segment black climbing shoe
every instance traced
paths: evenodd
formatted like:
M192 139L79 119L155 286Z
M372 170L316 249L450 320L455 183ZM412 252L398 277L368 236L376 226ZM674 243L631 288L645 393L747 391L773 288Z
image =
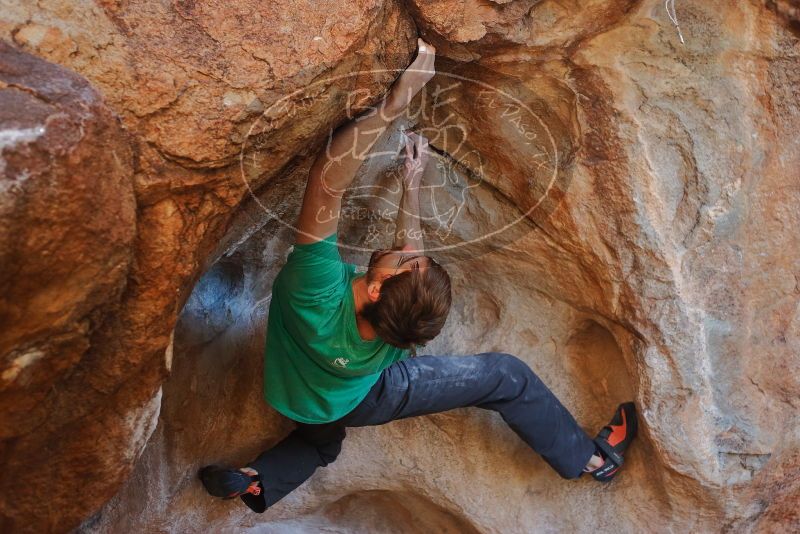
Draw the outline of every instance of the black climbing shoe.
M210 495L226 499L232 498L246 492L251 482L251 477L237 469L223 468L213 465L209 465L200 470L198 474L206 490Z
M633 401L619 405L610 423L601 429L594 441L599 453L605 461L603 465L590 473L597 480L603 482L610 482L616 475L623 464L623 456L626 450L636 435L638 427L635 406Z
M213 465L209 465L200 470L198 474L207 492L213 496L225 499L232 499L238 496L250 509L257 513L262 513L267 509L267 505L259 475L249 475L238 469L223 468Z

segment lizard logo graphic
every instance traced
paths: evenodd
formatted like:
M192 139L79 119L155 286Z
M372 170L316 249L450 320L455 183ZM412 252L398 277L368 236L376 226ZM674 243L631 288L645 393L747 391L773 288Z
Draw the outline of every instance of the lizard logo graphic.
M346 368L350 360L351 359L341 357L337 357L332 363L332 365L333 365L340 368Z

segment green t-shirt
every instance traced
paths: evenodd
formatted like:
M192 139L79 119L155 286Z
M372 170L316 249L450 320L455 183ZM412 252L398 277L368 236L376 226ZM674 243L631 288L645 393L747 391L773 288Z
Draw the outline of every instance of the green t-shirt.
M355 266L342 262L334 234L321 241L310 244L296 244L274 282L268 320L264 373L264 392L267 402L287 417L305 423L323 423L333 421L347 414L358 405L378 379L382 370L407 356L407 351L392 346L379 339L364 341L358 332L351 283L357 276Z

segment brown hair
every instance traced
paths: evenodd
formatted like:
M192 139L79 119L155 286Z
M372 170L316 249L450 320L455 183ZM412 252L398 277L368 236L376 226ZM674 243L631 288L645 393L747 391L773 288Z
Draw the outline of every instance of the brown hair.
M409 271L403 272L384 280L381 286L379 299L375 302L366 304L362 310L362 314L370 323L381 339L394 346L414 351L415 346L425 344L437 336L444 325L451 306L451 285L449 276L445 269L429 257L429 265L423 269L416 267Z

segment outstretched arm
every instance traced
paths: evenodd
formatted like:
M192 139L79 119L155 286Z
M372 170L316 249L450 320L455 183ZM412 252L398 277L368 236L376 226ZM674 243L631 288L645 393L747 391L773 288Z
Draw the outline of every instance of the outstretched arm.
M424 254L424 244L419 215L419 189L429 155L428 150L428 141L424 136L411 132L406 134L405 153L405 160L403 170L403 193L396 221L394 248L402 247L410 253L420 255Z
M400 76L385 99L372 111L339 128L331 138L326 149L317 158L311 168L298 224L297 243L314 243L334 233L338 226L342 195L351 184L359 168L375 144L393 120L405 111L413 98L434 75L435 48L419 39L417 57Z

